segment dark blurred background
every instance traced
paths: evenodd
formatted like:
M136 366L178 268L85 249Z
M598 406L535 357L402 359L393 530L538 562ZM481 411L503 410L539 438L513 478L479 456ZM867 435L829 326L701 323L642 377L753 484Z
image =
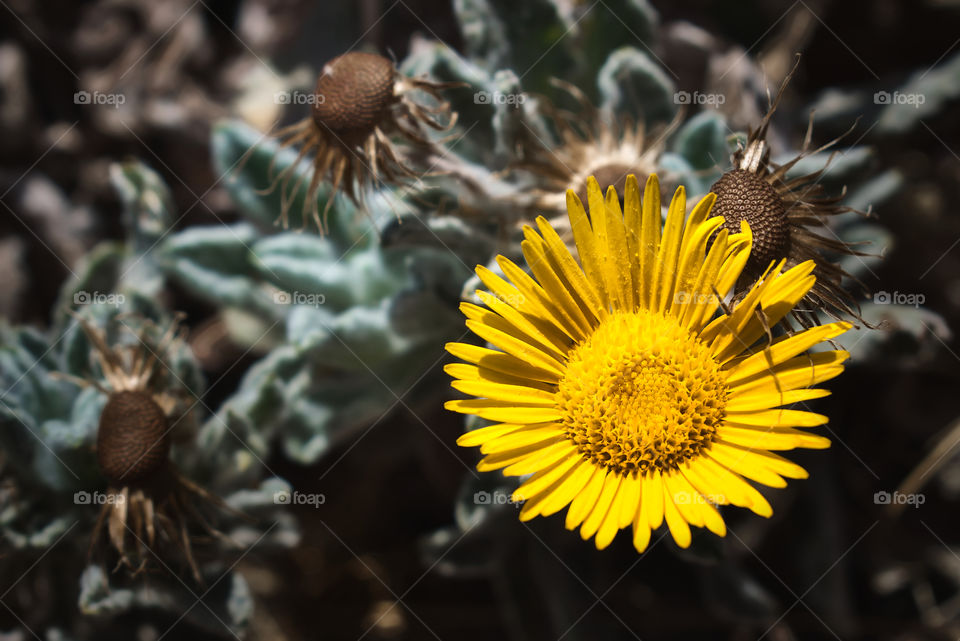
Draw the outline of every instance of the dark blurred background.
M107 175L110 163L133 155L158 170L172 190L180 227L236 217L209 159L210 124L244 111L244 88L263 79L264 62L292 75L360 43L402 60L415 33L461 48L461 37L450 1L115 0L1 0L0 11L0 314L10 322L44 325L69 270L97 241L121 237L120 206ZM874 491L894 488L939 440L959 413L960 343L944 340L920 368L896 363L852 371L831 384L835 394L824 407L840 439L829 452L795 457L812 472L807 492L790 494L791 509L758 526L749 516L731 521L745 543L739 553L765 598L782 614L764 634L775 639L956 639L960 630L960 561L956 483L930 483L924 505L892 518L871 501ZM414 639L557 638L538 623L551 615L534 606L501 607L506 587L483 576L449 576L436 568L426 574L420 551L421 539L451 521L454 499L472 452L449 453L463 425L438 404L434 414L422 417L447 443L440 443L402 410L349 450L334 452L315 467L301 468L279 458L270 465L299 488L350 488L355 501L323 512L302 509L304 543L290 555L244 562L259 608L252 634L264 639ZM810 104L827 88L874 87L880 79L892 86L960 51L960 3L901 0L655 2L663 24L686 20L776 66L791 63L777 52L803 51L802 64L789 89L796 105ZM569 534L564 548L538 558L540 588L531 580L529 602L549 583L579 594L591 620L612 639L755 639L764 627L714 596L733 591L706 564L680 559L663 544L639 562L625 539L600 556ZM955 100L908 133L865 141L876 149L876 168L901 170L905 187L875 213L897 239L870 287L921 293L952 329L960 326L960 121ZM74 100L76 92L118 87L128 101L118 109L90 109ZM183 292L173 291L170 306L189 311L188 324L198 326L211 311ZM561 526L554 520L517 529L509 545L537 547L537 535ZM13 614L0 609L0 630L17 626ZM815 143L841 132L815 129ZM234 386L244 367L219 383Z

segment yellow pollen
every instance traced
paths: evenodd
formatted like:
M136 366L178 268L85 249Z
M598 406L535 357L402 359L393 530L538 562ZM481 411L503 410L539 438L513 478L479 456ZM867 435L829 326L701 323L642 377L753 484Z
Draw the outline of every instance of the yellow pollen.
M725 377L707 347L672 318L642 310L637 312L612 314L603 321L589 338L569 352L565 376L558 386L557 405L564 413L562 423L568 436L585 457L622 475L649 474L656 470L667 471L696 456L712 442L723 419L727 393Z

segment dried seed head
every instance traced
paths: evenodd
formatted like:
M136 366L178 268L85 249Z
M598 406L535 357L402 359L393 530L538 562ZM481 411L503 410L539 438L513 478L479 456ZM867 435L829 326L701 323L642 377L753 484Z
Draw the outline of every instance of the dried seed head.
M137 391L121 391L111 394L101 414L97 439L97 449L98 461L102 472L110 483L120 485L134 485L148 480L168 463L170 445L168 435L168 423L164 412L148 393Z
M642 186L647 178L645 171L617 162L602 165L593 169L589 174L595 177L605 195L608 186L614 186L621 197L625 194L625 188L627 175L632 174L636 175ZM584 179L576 192L582 203L587 204L587 181Z
M725 217L724 227L732 233L739 233L741 221L746 220L750 227L753 237L753 246L746 268L750 273L759 273L766 269L772 260L780 260L788 255L790 231L783 200L773 187L760 176L749 171L737 169L726 173L710 188L717 198L711 214Z
M316 100L312 109L313 120L321 130L329 130L340 136L351 136L366 137L381 121L394 100L394 84L396 73L393 63L382 56L364 53L348 53L337 57L326 64L316 86L315 92Z

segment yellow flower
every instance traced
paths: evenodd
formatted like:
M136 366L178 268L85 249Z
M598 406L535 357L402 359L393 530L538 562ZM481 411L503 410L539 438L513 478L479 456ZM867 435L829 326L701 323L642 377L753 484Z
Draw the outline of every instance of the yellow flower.
M468 328L499 349L451 342L447 351L466 362L447 365L455 389L477 398L448 401L446 408L496 422L465 434L457 442L463 446L481 446L480 471L502 469L505 475L530 476L513 495L524 502L520 519L552 515L567 506L566 526L605 549L620 529L633 527L633 544L641 553L664 520L678 546L690 545L692 524L723 536L727 530L716 505L737 505L769 517L772 506L750 482L784 488L787 478L806 478L805 470L772 451L829 447L829 440L806 429L827 423L826 415L780 407L826 396L829 391L809 388L840 373L848 352L807 350L848 330L851 324L839 321L768 341L768 333L815 284L812 260L783 271L784 261L770 267L728 314L722 302L733 288L750 255L751 235L747 223L730 235L721 216L708 217L716 196L702 198L685 222L685 190L678 188L663 224L657 176L648 178L642 202L636 177L627 178L623 210L612 186L604 197L595 179L588 181L589 217L573 191L567 193L568 211L580 260L579 265L545 218L537 218L539 232L527 226L522 248L533 277L502 255L497 260L509 282L480 265L476 272L490 291L477 293L487 308L463 302Z

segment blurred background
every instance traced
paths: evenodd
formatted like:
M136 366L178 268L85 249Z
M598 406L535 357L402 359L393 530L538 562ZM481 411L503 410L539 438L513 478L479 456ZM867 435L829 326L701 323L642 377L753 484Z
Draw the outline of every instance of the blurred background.
M680 552L667 539L639 558L624 535L602 554L563 529L559 516L520 525L513 506L478 506L473 496L501 482L474 475L475 452L457 447L462 418L444 410L443 340L458 339L463 329L437 329L414 376L395 378L370 368L393 395L375 402L362 395L376 380L352 378L336 394L357 396L320 428L310 422L330 407L321 397L300 422L269 423L280 409L236 405L264 435L256 455L268 471L300 491L323 494L323 506L290 505L297 536L285 545L232 556L227 566L245 582L244 615L198 620L179 604L161 608L144 596L105 608L77 606L90 514L65 562L44 543L20 545L8 534L0 545L0 639L530 639L955 639L960 637L960 460L956 455L960 376L960 214L960 3L947 0L672 2L416 0L167 0L0 0L0 309L6 326L31 327L54 349L59 307L104 243L131 243L129 194L118 188L119 166L133 185L156 179L164 202L164 227L182 242L157 259L166 280L149 294L167 311L184 311L207 414L217 415L252 384L250 372L292 340L293 330L253 349L257 308L205 294L198 266L222 249L179 234L197 228L228 228L246 235L249 207L230 182L237 155L224 161L224 149L304 117L306 107L273 99L280 92L311 86L325 61L350 49L378 52L410 71L473 84L449 93L460 114L458 154L495 178L510 167L509 130L502 130L503 112L479 112L470 96L501 81L504 68L517 76L516 90L551 94L551 76L575 82L597 105L611 102L599 78L634 80L608 60L622 46L642 52L667 92L720 92L721 150L764 115L767 91L775 92L801 52L803 56L774 121L775 156L800 149L810 109L815 109L814 146L856 128L843 139L831 190L847 185L858 206L877 215L863 235L884 258L858 265L876 334L857 335L854 361L817 410L831 416L832 449L794 456L812 475L778 495L772 520L733 513L728 537ZM489 244L457 253L470 267L510 248L488 200L443 184L412 206L476 224ZM418 263L418 277L457 326L456 301L470 273L455 268L451 284L434 277L443 262ZM730 164L727 152L698 163L685 151L688 170L706 186ZM893 512L876 494L901 489L923 499ZM27 495L30 475L11 471L5 460L1 479ZM184 605L218 598L218 590L195 589ZM633 118L656 115L641 93ZM711 105L689 105L680 118L687 123ZM369 248L378 253L393 236L382 232ZM897 93L924 98L897 104ZM667 121L680 105L667 101ZM518 192L529 183L506 180ZM289 434L310 433L292 445Z

